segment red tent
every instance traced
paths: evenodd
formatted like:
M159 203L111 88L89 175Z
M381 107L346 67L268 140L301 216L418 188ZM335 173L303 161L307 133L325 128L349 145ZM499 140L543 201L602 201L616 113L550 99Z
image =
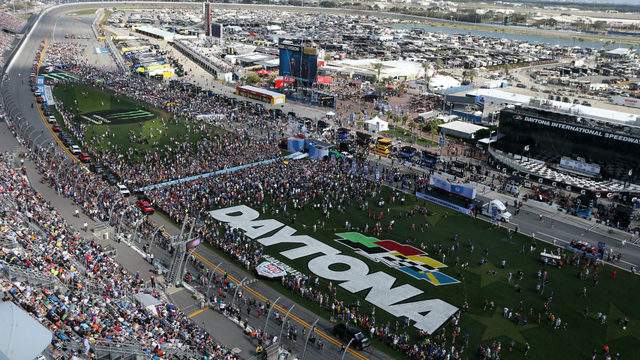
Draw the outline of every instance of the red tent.
M328 85L332 84L333 82L333 78L329 76L324 76L318 75L317 78L317 82L321 84Z

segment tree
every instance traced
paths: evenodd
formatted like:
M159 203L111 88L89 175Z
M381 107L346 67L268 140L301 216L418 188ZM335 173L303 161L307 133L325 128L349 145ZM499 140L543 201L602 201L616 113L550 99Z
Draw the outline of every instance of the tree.
M472 83L477 74L475 69L465 69L463 72L463 79L469 81L467 82Z
M254 72L249 72L245 77L246 82L251 85L258 83L260 80L260 78L258 74Z
M433 74L430 74L431 70L431 67L429 63L425 62L421 64L424 71L424 75L423 76L427 87L427 91L430 91L430 87L431 75Z
M376 81L380 82L381 80L381 71L383 66L381 62L377 62L372 65L373 68L376 72Z
M599 31L603 31L608 29L608 25L606 21L602 21L600 20L594 22L593 25L594 30Z
M334 8L337 6L336 3L336 2L328 0L324 0L319 3L320 7L330 8Z
M444 68L444 63L442 59L441 58L437 58L434 64L435 65L435 69L436 71Z

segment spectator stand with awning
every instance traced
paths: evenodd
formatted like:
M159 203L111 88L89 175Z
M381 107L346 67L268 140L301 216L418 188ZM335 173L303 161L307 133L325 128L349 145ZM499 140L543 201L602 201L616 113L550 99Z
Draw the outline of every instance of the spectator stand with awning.
M0 360L30 360L34 359L44 351L51 342L52 336L51 332L25 311L10 301L0 302Z

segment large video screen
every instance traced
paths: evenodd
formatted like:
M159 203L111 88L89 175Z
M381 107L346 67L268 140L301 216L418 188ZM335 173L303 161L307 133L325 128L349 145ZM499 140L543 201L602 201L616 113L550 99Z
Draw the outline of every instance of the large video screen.
M222 38L223 34L223 25L218 23L215 23L211 25L211 36L217 38Z
M316 82L317 75L317 49L309 47L303 47L296 45L281 45L279 51L279 75L292 77L306 85L310 85Z

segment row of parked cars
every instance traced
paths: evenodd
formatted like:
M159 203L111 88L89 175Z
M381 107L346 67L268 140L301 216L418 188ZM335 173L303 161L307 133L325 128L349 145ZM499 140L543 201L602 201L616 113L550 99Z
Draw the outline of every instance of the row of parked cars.
M61 127L56 118L52 113L43 96L39 88L36 84L36 75L32 72L31 79L32 91L41 110L52 130L56 135L62 144L82 163L88 165L90 171L100 176L110 185L116 187L123 196L128 197L132 194L130 191L117 175L98 162L92 162L92 157L77 144L74 138ZM152 215L155 211L149 199L142 194L139 194L136 203L137 206L145 215Z

